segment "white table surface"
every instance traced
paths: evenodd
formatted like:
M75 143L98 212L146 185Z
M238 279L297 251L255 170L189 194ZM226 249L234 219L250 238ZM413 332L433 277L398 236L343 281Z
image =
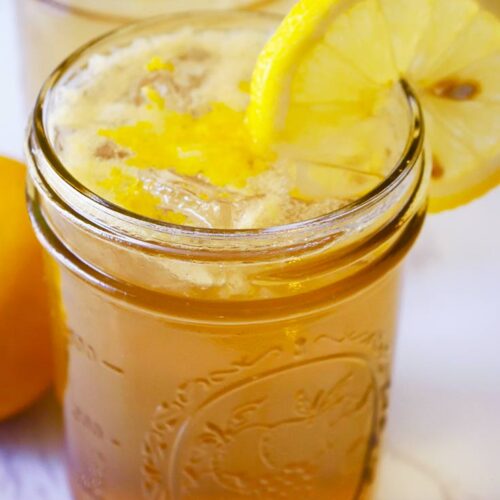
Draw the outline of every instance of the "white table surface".
M390 418L382 464L380 491L377 500L500 500L500 193L498 189L485 198L457 211L429 218L422 235L408 260ZM65 478L62 450L62 426L59 410L49 395L22 416L0 424L0 500L66 500L70 498ZM18 54L12 5L15 0L0 0L0 154L21 157L24 126L20 93Z

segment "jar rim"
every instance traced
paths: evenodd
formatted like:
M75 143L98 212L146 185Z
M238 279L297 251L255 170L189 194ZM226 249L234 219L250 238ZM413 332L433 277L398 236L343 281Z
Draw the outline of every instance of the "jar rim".
M27 151L28 156L36 167L37 162L34 156L34 142L57 178L79 199L91 204L94 209L143 231L150 231L155 234L185 238L245 241L269 237L281 237L293 234L301 234L304 230L319 229L342 226L356 216L371 209L383 200L401 185L413 170L424 149L424 121L422 109L415 93L408 82L403 79L399 82L408 106L409 116L408 134L406 143L398 160L388 176L363 196L331 212L315 217L286 224L253 229L224 229L187 226L170 223L140 215L103 198L82 184L63 164L53 146L46 129L46 103L50 93L67 73L84 57L114 37L132 35L138 30L144 30L174 20L190 19L209 16L216 20L221 17L221 12L198 11L193 13L180 13L157 16L113 30L91 41L74 52L57 67L42 87L36 102L28 132ZM224 15L260 18L277 21L281 17L268 13L240 11L229 12L225 11Z

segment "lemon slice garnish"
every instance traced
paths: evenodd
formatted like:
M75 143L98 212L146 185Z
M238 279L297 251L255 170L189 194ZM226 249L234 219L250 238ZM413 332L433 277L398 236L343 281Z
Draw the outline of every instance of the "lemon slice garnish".
M336 144L350 143L350 150L341 154L335 150L326 154L326 161L364 174L385 176L387 165L380 152L393 137L381 111L390 100L393 90L401 79L408 81L420 99L425 113L428 137L434 160L430 194L430 209L436 211L452 208L478 196L500 183L500 21L472 0L302 0L291 10L260 55L251 81L251 96L246 121L256 146L264 149L284 143L308 152L310 162L316 147L325 163L324 144L337 133L343 136Z

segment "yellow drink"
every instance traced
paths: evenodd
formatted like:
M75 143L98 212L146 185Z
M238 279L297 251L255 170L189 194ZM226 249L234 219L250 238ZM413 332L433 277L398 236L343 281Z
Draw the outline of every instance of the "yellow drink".
M286 207L286 218L257 183L255 188L267 218L248 201L250 180L242 187L218 186L223 192L215 202L194 187L210 185L210 165L199 175L183 179L198 196L197 214L174 198L185 222L150 219L157 209L168 215L174 212L173 199L145 176L120 198L120 189L131 185L113 177L113 162L134 175L158 174L154 168L142 170L111 145L94 143L97 137L118 140L115 133L96 133L93 122L110 131L104 89L97 81L111 64L124 68L110 95L123 95L119 88L135 66L113 58L113 47L138 47L146 37L188 32L187 45L204 40L217 54L212 64L219 68L230 57L231 83L236 89L241 75L236 64L237 55L248 60L240 71L252 70L254 50L274 26L273 18L250 14L228 13L157 20L119 32L76 55L47 85L38 104L28 143L30 170L29 198L33 222L47 251L52 284L58 387L64 406L68 458L74 498L134 499L139 498L197 499L286 498L353 500L371 498L382 431L385 426L399 292L399 264L417 236L425 214L426 170L422 150L421 115L410 90L403 88L404 111L397 119L406 139L385 179L359 199L298 199L292 192L278 196L278 207ZM277 163L251 174L274 176L267 191L274 191L277 180L296 179L293 158L278 158ZM150 101L136 103L139 116L154 117L177 100L157 101L161 87L147 88ZM251 217L209 217L227 196L237 196ZM246 50L217 52L219 46L237 44L245 32L251 41ZM169 39L161 53L166 72L171 70L167 55L178 47ZM151 61L150 44L138 56L137 69ZM221 86L206 84L205 98L216 99ZM160 203L143 211L136 200ZM89 109L88 95L97 98L100 105ZM81 119L80 110L87 109L89 129ZM232 105L237 108L242 95L236 93ZM219 81L216 69L206 81ZM182 60L175 60L176 71L182 72ZM111 108L129 110L122 101ZM100 150L97 160L84 155ZM180 160L177 172L188 167ZM192 97L200 89L191 86ZM99 166L104 175L94 175ZM66 106L73 114L60 111Z

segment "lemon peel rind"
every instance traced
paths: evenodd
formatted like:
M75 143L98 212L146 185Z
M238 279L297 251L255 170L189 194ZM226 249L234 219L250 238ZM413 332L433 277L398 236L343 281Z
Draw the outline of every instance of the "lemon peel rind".
M291 86L291 79L284 81L290 73L289 69L307 47L312 38L319 35L325 19L329 19L331 12L342 0L315 0L315 10L311 10L302 2L297 3L285 18L268 42L259 56L254 71L250 87L251 99L246 114L245 120L254 143L258 149L265 149L271 144L276 128L280 128L279 120L285 117L279 111L284 108L284 101L288 96L285 90ZM280 101L268 98L268 96L280 95ZM290 38L296 43L290 44Z
M429 196L429 212L434 214L454 209L467 204L485 195L500 186L500 168L497 168L492 174L481 181L465 190L462 190L458 193L452 193L448 195L442 196L432 194L432 187Z

